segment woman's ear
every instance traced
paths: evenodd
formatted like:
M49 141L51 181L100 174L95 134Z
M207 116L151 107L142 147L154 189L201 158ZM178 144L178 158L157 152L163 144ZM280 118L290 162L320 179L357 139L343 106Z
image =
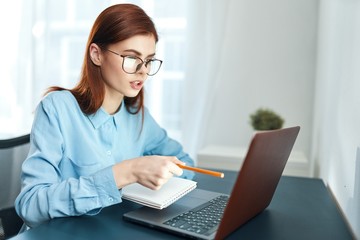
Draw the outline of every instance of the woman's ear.
M89 48L90 57L93 63L98 66L101 66L101 51L100 47L96 44L95 43L91 43L91 44Z

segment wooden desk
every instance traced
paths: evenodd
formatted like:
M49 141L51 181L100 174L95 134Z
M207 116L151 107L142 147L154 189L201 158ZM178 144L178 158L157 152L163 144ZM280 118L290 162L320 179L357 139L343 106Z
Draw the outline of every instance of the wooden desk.
M316 179L283 176L281 179L273 199L270 205L266 210L250 221L228 237L228 239L316 239L339 239L343 240L348 239L354 239L350 231L332 198L322 180ZM140 205L123 200L125 202L103 209L101 213L95 216L73 217L56 219L16 236L13 240L70 239L104 239L108 240L115 239L182 239L174 235L127 222L121 218L124 213L140 207ZM225 171L225 178L221 179L199 174L197 175L195 180L198 181L198 188L217 191L230 194L231 190L236 177L236 172L229 171Z

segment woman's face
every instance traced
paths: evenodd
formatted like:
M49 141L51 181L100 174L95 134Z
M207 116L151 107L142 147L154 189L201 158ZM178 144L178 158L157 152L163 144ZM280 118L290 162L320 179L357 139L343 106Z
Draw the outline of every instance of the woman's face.
M153 35L149 34L150 35L137 35L120 42L108 46L107 50L102 50L100 54L100 67L103 80L105 84L105 93L106 97L114 98L133 97L137 96L140 91L141 90L148 75L146 74L148 71L144 65L136 73L132 74L124 72L122 66L124 58L118 55L134 56L138 57L145 61L154 57L155 53L156 45L155 39Z

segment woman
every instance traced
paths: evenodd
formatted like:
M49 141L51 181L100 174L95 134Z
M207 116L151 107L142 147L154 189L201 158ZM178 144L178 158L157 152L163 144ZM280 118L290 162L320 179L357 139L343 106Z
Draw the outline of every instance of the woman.
M129 184L136 182L154 190L158 189L173 175L189 178L193 177L192 172L184 171L176 164L193 165L193 161L182 149L181 145L168 137L166 133L153 119L143 103L144 96L143 87L148 75L155 75L163 62L155 58L155 49L158 36L152 21L141 8L130 4L117 4L106 9L97 17L89 36L80 81L76 87L69 90L58 87L52 87L37 108L31 133L30 152L23 165L22 172L23 187L15 203L17 212L29 227L33 227L47 220L58 217L97 214L102 208L121 202L121 188Z

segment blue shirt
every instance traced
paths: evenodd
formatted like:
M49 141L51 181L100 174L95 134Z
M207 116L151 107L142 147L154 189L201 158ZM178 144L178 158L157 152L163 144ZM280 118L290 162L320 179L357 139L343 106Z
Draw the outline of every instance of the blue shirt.
M94 115L87 115L82 112L74 96L68 91L56 91L49 94L41 101L37 108L32 128L29 154L22 167L22 189L15 203L16 210L28 226L32 227L52 218L68 216L91 215L99 213L102 208L121 202L121 191L117 188L112 171L113 165L124 160L146 155L161 155L174 156L192 167L193 161L182 149L181 145L167 136L166 131L157 124L145 107L143 126L141 113L135 115L128 113L123 103L119 111L113 115L109 115L102 107ZM193 173L189 171L185 171L181 177L192 179Z

